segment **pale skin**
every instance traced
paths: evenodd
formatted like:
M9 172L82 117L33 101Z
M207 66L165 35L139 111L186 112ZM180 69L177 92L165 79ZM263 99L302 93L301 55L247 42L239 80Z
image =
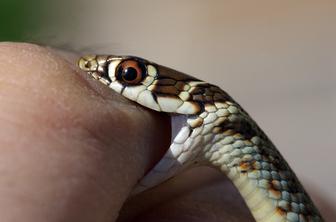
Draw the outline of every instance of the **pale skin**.
M74 61L79 56L70 54L60 54L51 49L30 44L0 43L0 124L0 214L3 221L66 222L71 221L92 222L115 222L121 210L121 215L118 221L204 221L221 221L225 217L229 221L254 221L242 201L227 182L217 179L222 177L215 173L204 169L187 173L182 177L166 183L162 186L133 198L121 209L135 184L162 156L170 143L170 125L168 116L150 111L140 107L118 95L102 84L89 78L78 70ZM225 193L225 185L227 194L219 196L218 192Z

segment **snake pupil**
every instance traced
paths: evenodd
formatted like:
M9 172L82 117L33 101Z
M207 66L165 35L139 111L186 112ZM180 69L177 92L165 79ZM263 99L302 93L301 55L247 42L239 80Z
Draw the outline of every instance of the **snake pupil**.
M134 68L132 67L128 67L124 69L122 75L123 79L127 81L132 81L136 79L138 75L137 70Z
M129 85L135 85L140 83L146 76L146 69L145 64L141 62L136 60L129 59L124 61L119 64L116 71L116 75L117 79L121 81L123 83Z

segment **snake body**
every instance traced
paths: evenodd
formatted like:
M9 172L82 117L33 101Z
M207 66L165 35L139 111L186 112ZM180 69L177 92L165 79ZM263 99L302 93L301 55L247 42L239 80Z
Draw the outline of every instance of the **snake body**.
M182 116L185 120L165 155L150 172L145 175L135 189L133 193L138 193L154 186L174 176L183 170L196 166L205 165L218 169L230 178L244 199L252 214L257 222L318 222L323 220L319 212L293 172L282 156L265 134L243 108L231 98L228 94L218 87L171 69L137 57L127 56L97 55L83 56L79 61L79 67L121 95L143 106L156 111L168 113L173 116Z

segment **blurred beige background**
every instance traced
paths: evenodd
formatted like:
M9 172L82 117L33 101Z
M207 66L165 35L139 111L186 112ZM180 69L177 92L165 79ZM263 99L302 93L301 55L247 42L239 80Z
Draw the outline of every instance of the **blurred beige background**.
M313 192L313 197L321 201L317 196L323 197L324 203L319 206L327 205L332 208L336 203L336 146L336 116L336 42L336 1L245 1L213 0L209 1L191 0L172 0L168 1L148 0L139 1L73 0L48 2L44 12L46 17L45 26L36 34L29 34L32 40L80 52L92 52L116 54L130 54L144 57L159 63L196 76L204 80L217 84L227 91L252 115L273 141L309 190Z

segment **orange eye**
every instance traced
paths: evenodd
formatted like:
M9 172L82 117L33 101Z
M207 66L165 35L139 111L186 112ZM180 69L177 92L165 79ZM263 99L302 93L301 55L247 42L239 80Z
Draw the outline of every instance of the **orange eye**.
M117 67L117 79L122 81L128 84L137 84L141 82L144 78L145 77L146 69L144 64L134 60L127 60L123 62Z

